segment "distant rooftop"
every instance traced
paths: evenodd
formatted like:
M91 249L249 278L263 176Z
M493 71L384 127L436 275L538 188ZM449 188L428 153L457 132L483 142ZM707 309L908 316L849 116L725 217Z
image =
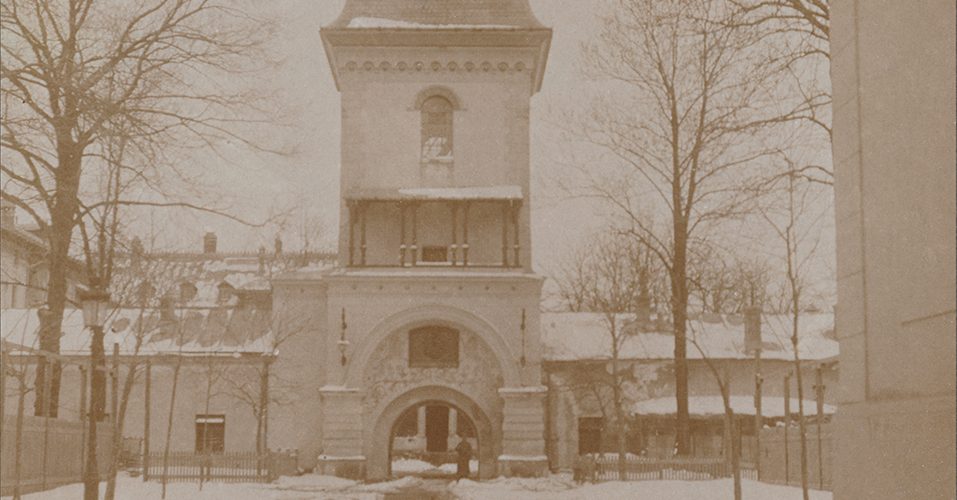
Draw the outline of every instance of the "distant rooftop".
M427 29L540 29L545 27L535 18L527 0L347 0L340 16L327 28Z

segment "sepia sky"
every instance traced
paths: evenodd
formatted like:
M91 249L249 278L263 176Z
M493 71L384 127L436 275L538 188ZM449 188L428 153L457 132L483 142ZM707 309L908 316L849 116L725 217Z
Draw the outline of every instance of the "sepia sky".
M268 79L265 91L275 93L278 104L288 110L289 126L271 132L284 148L295 149L295 154L280 156L238 150L228 157L197 158L209 172L209 183L215 186L216 196L228 201L232 212L255 221L282 210L295 212L281 226L250 228L219 218L175 211L156 211L144 222L141 237L156 249L199 251L204 230L216 231L221 249L254 251L261 245L271 249L274 234L281 232L286 249L300 249L303 244L303 233L314 234L321 225L321 237L310 236L309 248L334 248L338 221L340 117L339 95L334 86L318 30L337 17L345 0L281 0L266 3L250 2L253 10L262 9L261 14L278 22L279 29L268 50L279 62ZM581 45L597 32L599 25L597 14L602 0L529 0L538 19L554 31L542 90L531 99L531 140L533 260L537 271L546 273L608 221L606 210L585 200L573 198L558 185L574 177L575 169L602 158L593 152L563 140L559 125L563 113L582 108L584 95L604 90L608 85L585 76L581 68ZM834 266L832 201L829 193L820 200L824 214L818 219L823 228L813 280L822 283L826 295L832 294ZM767 235L748 223L731 231L749 234L751 251L774 255L775 250L766 246Z

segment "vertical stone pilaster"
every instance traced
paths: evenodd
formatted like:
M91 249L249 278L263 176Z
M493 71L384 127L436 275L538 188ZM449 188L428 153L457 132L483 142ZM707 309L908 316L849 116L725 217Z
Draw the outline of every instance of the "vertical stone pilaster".
M421 405L416 409L417 413L417 437L424 439L426 434L426 405Z
M548 389L543 386L531 386L529 387L507 387L499 389L499 394L504 399L502 433L502 455L498 457L500 474L508 476L540 476L546 474L548 467L545 445L545 398Z
M365 476L365 457L363 453L364 436L363 432L362 393L359 389L352 389L339 386L325 386L319 389L322 405L322 439L321 450L318 460L318 473L353 478L360 478Z

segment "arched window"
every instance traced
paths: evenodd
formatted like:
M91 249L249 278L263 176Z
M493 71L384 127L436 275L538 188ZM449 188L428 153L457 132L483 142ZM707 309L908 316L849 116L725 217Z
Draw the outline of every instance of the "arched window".
M446 97L434 95L422 101L421 110L422 146L421 161L426 162L452 162L453 139L452 121L453 105Z

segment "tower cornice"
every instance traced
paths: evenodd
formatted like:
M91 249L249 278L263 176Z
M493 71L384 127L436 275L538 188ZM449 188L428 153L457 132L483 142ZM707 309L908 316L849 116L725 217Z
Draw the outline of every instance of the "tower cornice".
M533 93L540 90L549 51L552 32L551 28L519 29L437 29L321 28L320 33L337 90L340 90L340 74L344 71L461 71L507 72L530 71ZM381 58L358 61L341 55L338 48L353 48L403 47L474 48L522 48L533 49L533 60L529 68L522 62L509 61L469 60L441 62L433 61L419 61L389 60Z

